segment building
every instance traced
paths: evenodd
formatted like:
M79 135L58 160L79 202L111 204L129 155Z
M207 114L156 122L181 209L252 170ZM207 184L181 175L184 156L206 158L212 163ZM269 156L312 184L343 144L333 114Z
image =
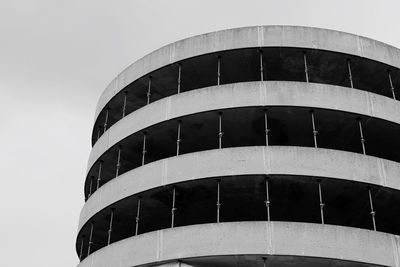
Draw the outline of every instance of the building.
M84 191L86 201L81 213L76 242L76 251L81 260L80 267L147 266L400 266L400 152L400 105L396 99L400 97L400 50L375 40L332 30L286 26L258 26L214 32L182 40L159 49L132 64L110 83L98 102L92 140L93 146L89 159Z

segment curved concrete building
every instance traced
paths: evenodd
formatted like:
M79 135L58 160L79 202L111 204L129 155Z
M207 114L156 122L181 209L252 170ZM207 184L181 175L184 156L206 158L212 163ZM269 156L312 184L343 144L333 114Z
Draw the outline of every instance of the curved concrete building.
M84 188L85 203L81 212L76 243L76 251L81 261L78 267L189 266L255 266L400 266L400 106L400 50L380 42L347 33L314 28L283 26L258 26L220 31L185 39L161 48L135 62L114 79L103 93L98 102L92 136L92 146Z

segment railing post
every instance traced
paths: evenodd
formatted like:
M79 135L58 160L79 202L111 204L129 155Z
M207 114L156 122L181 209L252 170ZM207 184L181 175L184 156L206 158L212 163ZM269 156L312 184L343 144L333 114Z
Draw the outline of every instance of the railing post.
M369 200L370 204L370 213L372 221L373 226L373 230L376 231L376 225L375 218L376 212L374 210L372 196L371 189L372 188L368 187Z
M142 167L145 163L145 156L147 152L146 147L146 138L147 132L143 132L143 140L142 155Z
M388 70L388 76L390 84L392 95L394 100L396 100L395 90L392 79L390 70Z
M107 245L109 245L111 241L112 228L113 224L114 210L114 208L111 209L110 220L108 232L108 236Z
M269 188L269 180L267 176L265 180L266 196L266 200L264 201L266 206L267 212L267 220L270 221L270 205Z
M180 150L181 134L181 122L182 124L181 120L178 120L178 126L177 135L177 139L176 144L177 142L176 149L177 147L176 154L178 157Z
M219 149L223 148L222 147L222 139L224 132L223 134L222 127L222 112L220 112L218 113L219 117L219 135L218 133L219 139Z
M304 66L304 70L305 74L306 82L309 83L308 66L307 63L307 59L306 52L303 52Z
M348 71L349 79L351 88L354 88L353 83L353 79L351 67L351 63L350 59L347 59L347 63Z
M264 116L265 132L265 136L266 146L269 146L269 132L270 130L268 128L268 122L267 109L264 109Z
M127 95L128 93L125 89L124 94L123 106L122 111L122 118L124 118L126 114L126 109L127 99Z
M311 110L311 114L312 126L313 133L314 147L316 148L318 147L317 142L317 135L318 131L316 130L315 119L314 112L315 111Z
M152 78L153 77L149 76L148 80L148 84L147 99L147 104L150 104L151 90L151 84Z
M176 188L177 187L173 186L172 199L171 217L171 228L175 227L174 226L175 214L175 212L177 209L175 205L176 201Z
M324 224L324 213L323 209L325 205L323 202L322 194L321 181L320 179L317 180L318 184L319 200L320 209L321 219L321 224Z
M102 165L103 161L101 160L100 159L99 164L98 174L97 183L96 190L98 190L100 186L101 176L102 169Z
M87 256L89 256L90 255L91 247L93 243L93 239L92 241L93 235L94 221L92 221L91 224L89 239L88 246Z
M120 162L121 158L121 152L122 146L120 145L119 144L118 149L117 161L116 168L116 173L115 177L117 177L119 175L119 171L121 166Z
M363 154L366 155L365 142L364 136L363 133L361 118L358 118L358 122L360 135L360 139L362 147Z
M216 202L217 210L217 223L221 222L220 221L220 210L221 206L220 197L220 181L222 180L218 179L217 182L217 204Z
M141 197L139 197L137 203L137 210L135 220L135 236L139 235L138 234L138 231L140 216L141 201Z

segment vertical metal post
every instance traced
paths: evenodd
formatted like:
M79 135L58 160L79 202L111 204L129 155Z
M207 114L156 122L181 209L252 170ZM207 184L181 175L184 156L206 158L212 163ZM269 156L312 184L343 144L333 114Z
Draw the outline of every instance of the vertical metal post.
M113 223L114 212L114 208L111 209L110 220L108 234L108 238L107 245L109 245L111 240L111 236Z
M122 111L122 118L124 118L126 113L127 96L128 93L125 89L124 93L124 97Z
M263 52L260 48L259 52L260 56L260 80L263 81L264 81L264 76L263 61Z
M82 261L83 253L84 240L85 236L83 234L81 241L80 250L79 257L80 261Z
M269 181L268 176L265 180L266 194L266 198L265 203L267 211L267 220L270 221L270 205L269 188Z
M98 129L97 136L97 140L100 138L101 134L101 127L99 124Z
M320 179L316 180L318 181L318 189L319 195L320 209L321 219L321 223L324 224L324 213L323 209L325 205L323 202L322 194L321 181Z
M138 234L139 221L140 217L141 200L141 199L139 196L137 204L137 210L135 220L135 236L139 235Z
M181 134L181 120L178 120L178 124L177 137L177 143L176 147L177 149L176 154L178 157L180 150Z
M366 155L365 142L364 136L363 134L362 123L360 118L359 117L358 122L360 134L360 139L362 147L363 154Z
M174 185L173 189L172 200L171 217L171 228L175 227L174 226L175 214L176 209L175 205L176 201L176 188Z
M222 147L222 139L224 132L223 134L222 127L222 112L219 112L219 135L218 133L219 139L219 149L223 148Z
M93 185L92 187L94 176L91 176L90 181L89 190L88 199L91 195L92 193L92 189Z
M97 184L96 189L97 191L100 186L101 177L102 165L103 161L100 160L99 163L99 168L98 173Z
M221 60L221 56L216 57L218 58L217 74L217 85L220 85L220 73L221 75L220 70Z
M265 128L265 134L266 146L269 146L269 132L270 130L268 128L268 122L267 111L265 108L264 112L264 116Z
M116 176L115 174L116 178L119 174L119 171L121 166L120 162L121 158L121 151L122 147L120 146L118 146L118 153L117 158L116 171Z
M350 59L347 59L347 63L348 71L349 79L351 88L354 88L353 84L353 80L351 68L351 63Z
M145 154L147 153L146 146L146 137L147 133L145 132L143 132L143 140L142 155L142 165L146 164L145 163Z
M388 76L389 80L392 93L393 99L396 100L395 90L392 79L391 74L390 70L389 72L388 70Z
M217 204L216 202L217 210L217 223L221 222L220 221L220 209L221 205L220 200L220 179L218 179L217 182Z
M150 102L151 90L151 84L152 78L153 77L149 76L148 80L148 84L147 99L147 104L151 103Z
M107 130L107 126L109 114L109 108L106 108L106 111L104 124L103 129L103 133Z
M370 206L370 211L371 209L370 213L373 225L373 228L375 232L376 230L375 214L376 214L374 210L372 198L371 189L369 186L368 190Z
M181 74L182 64L180 63L178 63L178 78L177 83L178 81L177 89L177 93L179 94L181 90Z
M307 59L306 52L303 52L304 66L304 70L305 74L306 82L309 83L309 77L308 72Z
M316 130L315 119L314 112L315 111L311 110L311 115L312 125L313 135L314 143L314 147L316 148L318 147L317 142L317 135L318 131Z
M263 259L263 267L266 267L266 262L267 258L265 257L261 258Z
M88 247L87 256L91 255L90 254L91 247L93 243L93 239L92 241L93 235L94 221L92 221L91 224L91 226L89 238Z

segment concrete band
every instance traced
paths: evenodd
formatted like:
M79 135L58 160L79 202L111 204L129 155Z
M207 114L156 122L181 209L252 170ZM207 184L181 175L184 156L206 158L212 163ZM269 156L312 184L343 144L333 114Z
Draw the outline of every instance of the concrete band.
M384 186L400 190L400 164L395 162L361 154L328 149L284 146L254 146L252 147L242 147L211 150L182 155L153 162L125 173L110 181L95 191L85 204L80 214L79 229L93 216L104 208L120 200L135 194L160 186L204 178L223 176L263 174L280 174L324 177L355 181Z
M294 47L326 50L348 54L367 58L381 62L395 67L400 68L400 50L396 48L378 41L363 37L347 33L337 31L315 28L291 26L258 26L254 27L238 28L209 33L188 38L165 46L145 56L128 67L122 72L109 84L100 97L96 109L95 118L97 118L100 112L111 99L116 94L132 82L146 74L151 72L159 68L178 61L200 55L219 51L243 48L258 47Z
M156 231L125 239L103 248L85 258L78 266L83 267L95 266L100 267L110 267L114 266L123 267L139 266L145 264L156 264L162 262L192 257L253 254L272 255L304 256L337 259L374 264L385 266L399 266L400 252L400 241L398 236L362 229L328 225L287 222L233 222L229 223L220 223L196 225Z
M100 156L111 147L130 135L152 125L174 118L206 111L237 107L260 106L292 106L320 108L344 111L378 118L400 124L400 104L396 101L387 97L355 89L331 85L299 82L270 81L266 82L252 82L229 84L198 89L161 99L134 112L119 121L103 134L93 147L89 156L87 173Z

